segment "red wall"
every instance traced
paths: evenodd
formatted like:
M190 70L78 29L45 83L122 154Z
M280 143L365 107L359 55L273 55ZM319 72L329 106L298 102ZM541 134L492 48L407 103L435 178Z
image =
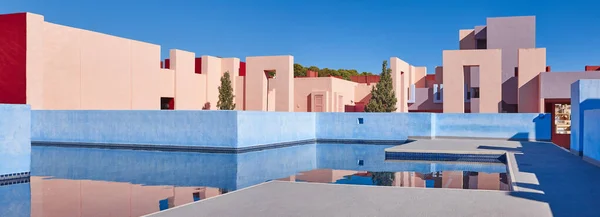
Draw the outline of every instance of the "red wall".
M23 13L16 14L0 15L0 103L11 104L26 104L26 13Z
M585 71L600 71L600 66L585 66Z
M165 59L164 63L165 67L163 68L167 69L170 69L170 59Z
M246 63L244 62L240 62L239 75L240 76L245 76L246 74Z
M355 76L351 76L351 81L353 81L357 83L364 83L369 84L374 83L378 83L380 79L380 76L378 75L359 75Z
M195 58L195 73L198 74L202 74L202 58Z

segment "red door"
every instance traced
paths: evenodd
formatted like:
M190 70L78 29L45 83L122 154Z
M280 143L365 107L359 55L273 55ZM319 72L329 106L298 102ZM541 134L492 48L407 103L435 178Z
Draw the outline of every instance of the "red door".
M552 142L568 150L570 149L571 120L571 107L569 99L546 100L545 107L546 113L550 113L552 118L552 128L551 126L552 134Z

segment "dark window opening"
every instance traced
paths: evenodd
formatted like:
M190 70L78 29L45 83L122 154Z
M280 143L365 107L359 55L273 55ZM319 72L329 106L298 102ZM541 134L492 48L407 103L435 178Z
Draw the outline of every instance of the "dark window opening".
M477 41L476 39L477 46L476 44L477 48L478 49L487 49L487 40L485 39L479 39Z
M174 98L170 97L161 97L161 110L174 110Z
M364 124L364 119L362 118L358 118L358 124Z
M473 87L472 90L472 97L470 98L478 98L480 97L479 88L480 87Z
M193 195L193 201L197 201L202 199L200 196L200 192L194 192Z
M469 99L470 101L471 97L471 92L467 92L467 99Z
M517 77L518 77L519 71L518 72L518 67L515 67L514 70L514 76Z

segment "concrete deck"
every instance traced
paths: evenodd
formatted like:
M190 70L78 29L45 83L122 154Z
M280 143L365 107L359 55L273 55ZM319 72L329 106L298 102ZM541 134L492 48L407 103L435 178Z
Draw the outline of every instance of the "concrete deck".
M154 214L150 216L528 216L598 216L597 208L600 195L600 168L583 161L582 159L551 143L543 142L495 141L475 140L421 140L389 149L403 151L413 151L417 150L456 153L456 151L471 152L506 152L514 160L509 163L513 184L519 187L511 192L446 189L430 189L341 185L302 183L270 182Z
M385 150L387 152L435 153L471 154L502 154L508 151L515 151L520 146L521 142L515 141L493 140L476 140L454 139L449 139L431 140L425 139L427 140L412 140L404 144L392 147ZM495 147L492 149L480 148L481 147Z

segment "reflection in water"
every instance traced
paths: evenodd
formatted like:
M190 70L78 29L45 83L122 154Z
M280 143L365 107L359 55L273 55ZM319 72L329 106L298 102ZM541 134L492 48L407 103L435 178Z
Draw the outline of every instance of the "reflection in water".
M163 210L177 206L223 194L222 189L206 187L185 187L163 186L148 186L136 184L116 182L85 180L53 179L52 178L35 176L31 178L31 217L54 216L66 217L73 216L139 216Z
M385 148L392 147L384 145L331 144L310 144L238 154L226 154L144 151L76 148L42 147L36 146L32 147L31 197L29 188L13 191L13 195L27 195L31 205L31 216L58 217L81 216L137 216L162 210L276 179L290 181L366 185L374 185L431 188L450 188L507 190L506 166L502 164L454 164L423 162L397 162L385 161ZM14 207L14 203L0 203L0 212L10 206ZM3 185L0 189L0 200L2 196Z
M428 173L410 172L380 172L339 170L326 169L315 170L304 172L285 178L277 179L281 181L298 181L303 182L326 183L362 185L390 186L403 187L434 188L476 189L491 190L509 191L509 185L506 173L493 173L462 171L440 171Z

